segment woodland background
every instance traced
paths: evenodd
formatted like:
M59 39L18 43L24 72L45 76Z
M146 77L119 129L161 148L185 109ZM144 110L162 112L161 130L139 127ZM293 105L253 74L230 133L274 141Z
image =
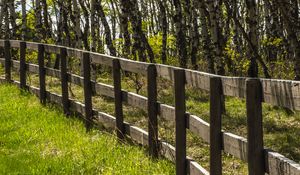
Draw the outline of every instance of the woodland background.
M1 0L0 5L0 38L9 39L19 39L68 46L135 60L168 64L223 75L277 78L300 80L300 43L299 32L300 28L299 15L299 0L165 0ZM48 64L58 68L59 59L53 61L49 60Z

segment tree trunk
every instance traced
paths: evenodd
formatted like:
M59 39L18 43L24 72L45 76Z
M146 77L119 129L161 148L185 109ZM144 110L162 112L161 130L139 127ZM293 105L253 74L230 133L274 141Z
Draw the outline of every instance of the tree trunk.
M183 21L182 10L182 9L180 0L173 0L173 1L175 8L175 12L174 21L176 29L175 28L176 41L177 49L178 47L179 59L180 67L186 68L187 66L187 50L186 46L185 29Z
M160 18L161 20L160 25L161 23L161 28L160 26L162 33L162 41L161 56L161 60L163 64L166 64L167 58L167 34L168 26L166 12L166 4L164 0L160 0L158 1L159 5L159 6L161 18Z
M111 37L111 31L108 23L106 19L105 12L104 14L103 8L101 2L103 0L99 0L98 7L98 12L100 16L103 27L104 25L105 33L105 37L106 43L110 52L110 55L115 56L116 56L116 50L113 44Z
M212 39L213 44L214 46L214 50L213 54L215 57L217 69L217 74L219 75L223 75L225 74L224 63L223 53L222 42L222 36L223 38L219 24L220 19L219 18L220 8L220 4L215 2L214 0L209 0L207 1L209 10L210 18L210 23L211 23L210 27L210 31Z
M250 43L255 50L258 50L258 24L257 20L258 16L257 15L256 0L246 0L247 16L247 21L249 29L249 31L248 35L251 43ZM248 70L248 76L251 77L258 77L258 66L257 64L255 55L251 52L250 55L250 66Z

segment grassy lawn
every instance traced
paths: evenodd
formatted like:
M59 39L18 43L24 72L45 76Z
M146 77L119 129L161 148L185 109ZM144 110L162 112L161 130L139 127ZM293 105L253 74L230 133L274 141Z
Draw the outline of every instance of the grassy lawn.
M165 160L154 161L147 157L145 150L137 146L126 144L120 144L111 134L102 132L96 130L86 133L83 123L77 119L73 118L67 118L62 114L61 110L49 105L42 106L37 98L26 92L21 92L17 87L9 85L0 85L0 174L174 174L174 165Z

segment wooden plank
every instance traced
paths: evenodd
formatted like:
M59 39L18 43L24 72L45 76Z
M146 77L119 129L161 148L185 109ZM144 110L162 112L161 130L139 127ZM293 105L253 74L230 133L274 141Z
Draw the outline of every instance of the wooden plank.
M81 59L83 57L83 53L84 54L90 53L82 50L81 50L73 48L66 48L67 52L67 56L69 57L73 57Z
M0 47L4 47L4 40L0 40Z
M10 40L9 39L11 48L20 48L20 41L18 40Z
M246 86L246 96L247 118L247 129L248 151L248 170L250 175L260 175L264 174L264 160L263 149L264 151L263 144L263 138L262 115L262 87L259 79L247 79Z
M26 42L27 48L27 49L35 51L38 51L38 45L40 44L32 42L31 42Z
M190 70L186 70L185 72L187 81L187 85L188 85L199 88L203 90L209 91L210 89L210 78L212 74L210 74L202 72L194 71Z
M95 93L99 95L105 95L103 96L114 98L114 88L113 86L102 83L94 83L95 89Z
M148 145L148 137L149 137L147 132L142 129L135 126L131 126L130 124L126 123L124 123L125 131L124 133L129 136L135 141L140 144L145 146Z
M83 87L84 85L84 78L80 76L73 74L68 74L68 81L74 83L75 84Z
M105 55L98 53L91 52L90 54L91 58L91 62L94 64L97 64L104 65L112 67L112 61L114 58L114 57L106 55Z
M170 144L166 142L160 141L161 148L160 150L160 154L164 156L167 159L174 163L176 162L176 154L175 147Z
M60 54L62 48L66 49L66 47L59 46L55 45L48 44L44 44L45 52L50 53L56 54Z
M149 143L149 153L152 157L157 158L158 158L159 149L158 136L158 118L157 120L158 113L157 94L157 75L156 68L154 64L152 64L148 66L147 75L147 79L148 105L148 123Z
M131 92L123 91L122 92L122 101L134 107L136 107L145 111L149 110L148 109L148 99L145 97Z
M193 160L188 160L188 164L186 165L188 165L187 169L189 170L189 175L209 175L209 172L206 170L196 162Z
M159 113L160 117L168 121L173 121L174 123L175 119L175 108L172 106L171 106L164 104L159 104Z
M175 100L175 118L176 122L175 126L176 126L175 132L176 148L176 174L178 175L182 175L187 174L186 163L186 114L185 93L185 73L183 69L175 69L174 71L174 75L175 81L174 79Z
M292 110L300 110L300 85L298 81L279 80L275 80L269 79L271 80L265 79L261 79L262 85L263 86L264 100L265 102L276 106L280 106L288 108Z
M202 138L205 142L209 143L210 141L210 127L209 123L206 122L200 118L196 116L192 115L188 115L189 119L187 120L188 122L188 129L196 135Z
M274 152L271 150L265 150L266 173L267 173L271 175L300 175L300 167L299 163L297 163L289 159L278 153Z
M61 79L61 71L51 68L47 67L45 67L45 72L47 76L55 77L56 78Z
M11 48L9 40L5 40L4 43L4 49L5 65L5 78L7 82L11 82L11 59L12 61L11 54Z
M222 173L222 134L221 130L222 126L222 119L221 121L222 115L222 85L221 78L217 77L211 77L210 80L210 126L211 124L210 131L210 174L219 175L223 174Z
M147 75L147 70L149 63L135 61L127 59L119 59L120 65L122 70L129 71L129 72L138 73L143 75Z
M105 127L114 129L115 127L116 120L115 117L112 116L108 114L102 112L98 112L94 120L96 123L104 125Z
M245 91L246 83L246 78L242 77L223 77L221 78L222 80L223 94L227 96L229 96L241 98L245 98L246 96L246 89Z
M68 115L70 114L69 107L69 99L68 86L68 82L67 65L67 53L65 48L61 48L60 53L61 64L60 65L60 70L61 76L60 74L61 79L61 83L62 97L62 102L64 113L64 114Z
M40 102L43 104L47 103L46 102L46 83L45 79L46 77L44 65L44 48L43 44L39 44L38 47L38 57L39 73L39 84L40 88L39 86L40 92Z
M166 65L159 64L155 64L157 70L157 74L158 76L169 80L174 81L174 73L173 71L175 67Z
M92 118L93 114L92 105L92 95L91 78L90 58L88 52L84 52L83 55L83 60L84 86L84 91L85 115L85 125L88 132L92 127Z
M116 126L116 130L118 139L123 140L124 138L125 129L124 127L123 110L122 99L121 80L120 63L118 59L114 59L113 62L113 76L114 86L115 108Z
M27 64L26 69L29 71L27 72L34 73L38 74L39 72L39 66L35 64L33 64L27 63L26 66Z
M20 66L19 64L20 70L20 88L25 89L27 88L26 81L26 74L27 76L26 69L26 42L20 42Z
M51 93L47 91L46 94L46 96L47 100L60 106L62 106L62 96L54 93Z
M224 152L228 153L234 156L235 157L240 159L246 162L247 162L247 157L248 153L247 146L247 139L240 136L238 136L234 134L226 132L223 133L223 138Z
M84 116L85 114L85 105L77 101L71 100L70 101L70 110L74 112L76 112Z

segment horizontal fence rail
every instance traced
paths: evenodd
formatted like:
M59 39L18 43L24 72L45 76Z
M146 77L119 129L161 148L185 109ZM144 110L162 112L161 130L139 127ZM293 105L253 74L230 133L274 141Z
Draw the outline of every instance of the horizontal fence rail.
M261 174L266 173L279 175L300 174L300 165L278 153L263 147L261 129L261 102L284 107L294 110L300 110L300 82L284 80L262 79L249 79L241 77L226 77L164 65L139 62L61 46L13 40L8 41L0 40L0 47L4 48L5 58L0 58L0 63L5 66L5 78L0 78L0 82L11 82L25 88L40 97L42 103L47 100L62 106L65 113L76 112L86 117L90 122L101 123L108 127L116 128L119 139L126 134L142 145L148 145L150 155L157 157L158 153L176 163L176 174L209 174L209 172L192 159L186 156L186 128L211 145L211 158L210 169L211 174L222 174L221 150L248 163L249 174ZM224 95L241 98L245 98L247 103L248 124L248 139L221 130L221 114L222 106L220 97ZM210 102L215 108L211 109L210 124L200 118L185 111L184 91L185 85L191 86L211 92ZM127 71L144 75L148 77L148 98L134 93L121 90L120 69ZM148 112L149 118L148 132L123 121L122 108L123 102ZM174 81L176 107L157 102L156 77L163 78ZM181 150L177 152L174 146L160 140L157 133L157 116L176 123L176 146ZM105 65L113 68L114 86L98 83L90 80L89 64L96 64ZM92 109L91 96L96 94L101 95L115 99L115 117ZM84 62L83 76L67 73L66 57L75 57ZM68 92L68 82L84 87L85 105L68 98ZM62 83L62 96L47 91L45 87L45 76L51 76L60 79ZM61 64L60 70L45 67L43 60L46 53L60 54ZM24 72L39 74L40 88L26 86L26 79ZM38 52L39 65L26 63L25 59L26 49ZM20 49L20 61L11 59L11 48ZM11 79L11 68L20 72L20 83ZM255 116L255 121L249 118Z

